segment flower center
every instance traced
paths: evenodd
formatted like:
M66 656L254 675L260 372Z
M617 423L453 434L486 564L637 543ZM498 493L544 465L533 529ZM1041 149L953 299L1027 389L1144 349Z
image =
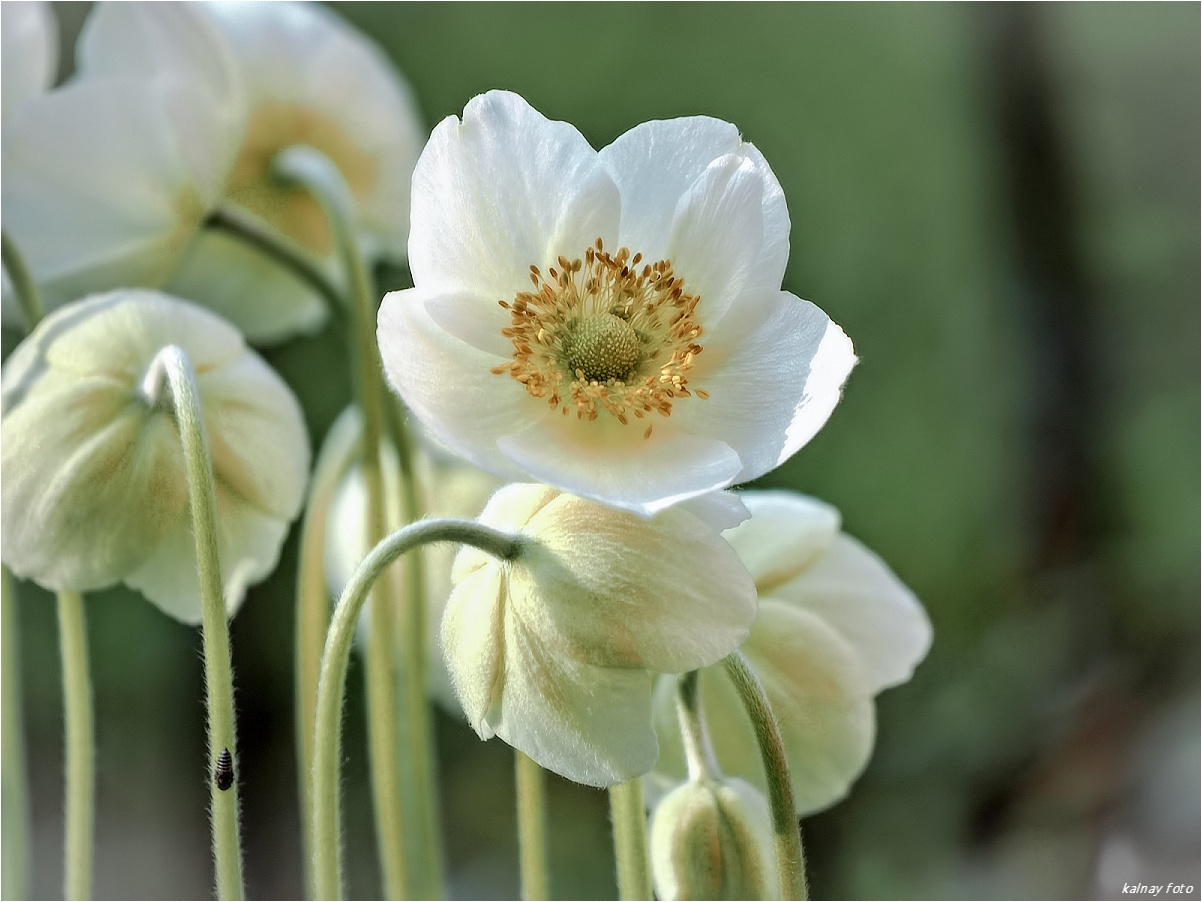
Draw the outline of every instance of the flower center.
M514 345L513 361L492 369L497 375L506 374L523 384L529 394L568 415L574 408L578 419L596 420L604 412L624 425L653 412L669 417L675 402L688 396L709 397L702 389L687 387L689 374L703 348L697 342L703 331L694 316L700 297L684 291L684 281L674 275L669 260L638 266L643 256L623 248L611 256L599 238L580 260L561 257L545 276L536 265L529 268L535 291L518 293L512 301L498 301L511 315L511 325L501 331ZM648 438L653 430L649 425L643 435Z

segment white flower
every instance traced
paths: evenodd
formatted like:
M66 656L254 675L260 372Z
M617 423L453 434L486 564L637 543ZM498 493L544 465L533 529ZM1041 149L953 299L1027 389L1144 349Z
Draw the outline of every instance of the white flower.
M414 171L410 265L416 287L386 296L380 313L379 340L387 375L410 408L439 439L475 464L509 478L531 477L579 495L647 514L675 503L768 472L804 445L827 420L855 359L848 338L819 308L780 289L788 254L789 218L780 186L759 151L726 122L703 117L646 122L597 153L570 124L547 120L515 94L493 91L469 101L461 121L451 116L436 127Z
M49 89L55 77L58 63L58 38L55 20L48 3L31 1L21 3L7 2L0 4L0 91L2 95L0 121L6 123L9 115L25 102Z
M422 497L421 510L430 517L476 518L501 483L497 478L437 449L427 438L419 433L416 437L414 461ZM361 466L355 464L339 483L331 502L326 522L325 572L331 595L337 600L354 572L371 549L366 526L367 489ZM422 556L425 589L427 640L430 647L428 681L430 694L450 713L461 713L437 642L441 617L451 591L451 569L457 549L451 544L432 544L410 553ZM382 444L380 458L383 472L387 529L391 532L404 526L405 487L401 479L398 455L391 444ZM331 437L349 427L358 433L362 417L353 406L343 413L330 431ZM361 619L364 629L369 629L370 606L365 606Z
M874 738L874 694L907 680L932 643L929 619L914 596L875 554L841 531L838 511L820 501L787 492L740 492L752 518L724 534L755 579L760 603L758 617L741 649L764 686L779 723L787 753L798 814L819 811L842 798L869 759ZM764 786L758 746L738 695L720 666L701 671L699 690L721 770ZM685 778L685 767L675 710L673 681L665 680L656 689L656 723L663 751L647 788L654 795Z
M338 273L323 213L306 191L279 186L269 171L277 152L304 143L324 152L340 170L356 199L359 231L366 251L374 257L405 258L410 175L424 134L412 97L380 51L331 13L311 3L223 4L101 3L89 17L79 42L80 80L34 104L50 104L5 139L4 217L52 307L90 290L125 285L160 287L206 304L239 326L252 341L271 342L320 327L329 312L321 298L287 269L223 230L202 228L211 211L226 203L255 215L312 254L333 275ZM10 165L9 144L18 152Z
M3 368L0 440L4 488L0 501L4 562L17 574L55 590L90 591L121 581L142 592L168 614L186 623L200 623L200 604L186 479L178 431L171 413L149 397L143 381L158 351L171 344L183 349L196 372L216 481L219 549L228 610L237 610L247 588L273 570L286 534L302 503L309 462L309 446L300 408L287 386L244 342L235 328L206 310L154 291L129 290L94 296L61 308L42 322L9 357Z
M454 587L443 618L440 640L456 693L470 724L483 739L497 735L545 767L578 782L602 787L648 772L658 755L651 715L652 672L684 672L721 659L741 642L755 614L754 588L744 568L700 508L676 507L650 520L537 485L509 485L494 495L478 519L483 524L526 537L522 555L507 564L466 546L457 556L452 573Z

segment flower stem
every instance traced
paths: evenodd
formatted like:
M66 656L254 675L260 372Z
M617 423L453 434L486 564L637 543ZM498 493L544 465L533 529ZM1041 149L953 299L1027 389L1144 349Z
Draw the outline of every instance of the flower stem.
M646 812L643 796L641 778L637 777L609 788L619 895L620 900L649 900L653 898L647 851Z
M206 220L205 226L230 233L289 270L322 297L332 313L343 309L340 291L330 280L306 250L268 227L251 214L230 205L225 205L215 209Z
M0 569L0 604L3 619L0 625L0 664L3 668L1 680L0 739L2 743L2 760L0 764L3 821L1 834L3 841L2 858L2 894L4 899L22 899L28 897L29 839L30 818L21 690L18 621L18 603L7 566Z
M65 898L72 900L88 899L91 894L94 816L94 731L85 618L82 595L71 592L60 592L57 599L62 665L66 750L66 812L64 886Z
M699 675L696 670L679 676L677 688L676 705L690 780L695 781L716 779L720 772L715 758L699 696Z
M201 601L205 676L208 714L209 772L212 776L224 749L232 756L236 773L238 762L236 745L232 669L226 608L218 548L215 480L195 374L183 350L170 345L159 352L151 367L161 367L170 389L175 420L179 431L188 483ZM238 815L238 782L223 790L210 778L212 837L218 897L223 900L244 898Z
M43 313L39 295L35 283L23 257L7 232L0 231L0 250L4 269L8 274L21 309L27 332L31 331L41 320Z
M768 786L782 898L793 900L806 900L808 896L804 858L785 752L778 725L762 686L742 654L736 651L723 660L726 671L740 695L751 720L760 750Z
M347 278L352 324L350 335L357 401L363 414L362 466L367 492L367 535L370 543L377 543L387 532L383 475L380 458L380 443L384 428L384 390L381 365L375 337L374 294L371 275L359 247L353 224L353 201L340 171L327 157L309 146L293 146L277 155L272 169L281 180L307 190L323 209ZM426 819L410 805L403 805L398 735L394 633L395 609L386 581L380 581L373 596L371 628L368 639L366 671L370 760L378 850L385 898L398 899L412 895L410 884L413 871L404 840L407 827L419 830Z
M525 900L549 900L549 871L546 836L545 775L542 768L520 750L515 749L515 766L518 830L522 895Z
M302 847L308 899L317 898L312 865L314 848L312 834L312 770L317 690L323 648L330 618L330 604L324 564L327 519L330 505L340 482L353 463L360 449L361 420L356 416L339 420L325 440L315 467L301 531L297 594L295 651L297 754L300 787Z
M313 775L313 823L314 869L317 898L332 899L340 896L342 883L339 831L339 786L338 773L341 713L346 675L356 622L371 589L383 572L409 550L434 542L455 542L476 547L502 560L512 560L520 553L521 543L519 538L494 530L472 521L446 518L419 521L393 533L377 544L359 566L346 587L335 609L323 654L318 690Z

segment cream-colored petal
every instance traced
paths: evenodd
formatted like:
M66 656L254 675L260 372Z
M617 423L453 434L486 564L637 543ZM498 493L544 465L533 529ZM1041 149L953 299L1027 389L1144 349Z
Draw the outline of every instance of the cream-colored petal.
M841 517L837 509L819 500L788 491L746 491L738 494L752 515L735 528L726 530L724 537L732 546L755 580L758 592L762 597L776 587L801 573L818 558L829 550L839 532Z
M468 101L461 121L451 116L436 126L414 170L410 266L416 286L453 286L470 290L490 300L512 300L517 292L530 290L529 267L535 265L546 271L561 255L577 259L599 236L610 244L617 235L619 212L618 190L588 143L572 125L546 119L515 93L492 91Z
M818 558L801 574L773 590L771 597L775 600L815 614L836 630L856 651L874 692L905 682L911 677L914 667L927 655L933 636L930 621L918 600L881 559L851 536L843 534L836 537L828 553Z
M482 739L490 738L495 734L489 720L499 710L508 662L504 621L506 604L507 578L502 568L494 566L479 569L458 580L442 617L440 638L444 660L460 704L469 723Z

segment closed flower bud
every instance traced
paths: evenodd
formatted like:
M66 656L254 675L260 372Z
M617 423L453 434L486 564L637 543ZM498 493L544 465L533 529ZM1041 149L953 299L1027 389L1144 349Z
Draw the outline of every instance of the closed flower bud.
M248 586L272 572L290 522L300 510L309 464L309 445L299 405L283 381L246 346L237 329L201 308L154 291L122 290L68 304L43 321L10 357L3 368L1 437L4 486L0 514L4 537L3 560L15 573L55 590L91 591L122 581L139 590L170 615L186 623L200 622L200 605L184 460L168 393L153 363L160 350L173 344L183 350L196 374L215 476L219 551L228 609L236 610Z
M778 898L778 883L771 823L767 802L757 790L740 779L687 782L666 795L652 814L650 833L650 863L657 897L664 900L745 900Z
M441 626L442 649L458 697L470 724L485 740L496 734L543 766L579 783L608 786L651 770L658 752L651 716L652 674L684 672L719 660L741 643L756 612L754 587L745 569L709 519L712 511L679 505L649 519L536 485L509 485L496 493L478 519L485 525L521 536L524 548L515 561L499 561L471 547L460 551L451 574L454 586Z

